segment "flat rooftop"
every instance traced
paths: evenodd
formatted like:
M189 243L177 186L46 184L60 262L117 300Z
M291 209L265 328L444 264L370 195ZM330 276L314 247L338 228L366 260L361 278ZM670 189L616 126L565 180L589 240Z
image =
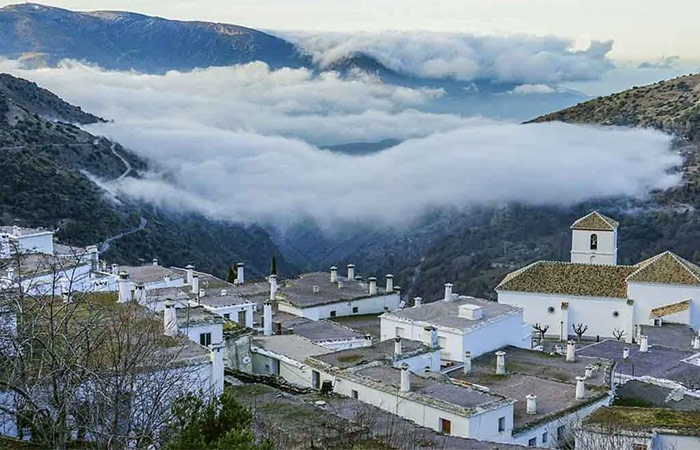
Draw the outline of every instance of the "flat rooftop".
M223 307L240 305L249 303L251 303L234 292L230 288L222 289L200 289L200 292L204 291L205 295L202 297L200 296L197 301L201 304L214 308L221 308Z
M394 339L378 342L372 346L343 350L327 354L314 358L332 366L342 369L346 369L351 367L355 367L377 361L384 361L390 363L394 361ZM406 339L402 339L402 359L434 351L419 341L414 341Z
M650 340L649 352L639 352L639 345L625 343L614 340L606 340L582 348L577 351L579 355L611 359L617 363L615 371L624 375L635 377L647 376L674 381L689 387L697 388L700 377L700 366L681 361L696 354L696 351L689 351L653 345ZM626 346L630 351L628 359L623 359L623 350Z
M9 234L16 237L36 235L38 234L49 233L53 234L55 231L39 228L18 227L12 226L0 226L0 234ZM19 233L15 233L17 230Z
M279 286L277 297L299 308L303 308L352 300L369 297L369 290L368 283L356 280L349 280L339 275L337 283L330 283L330 273L316 272L302 275L295 279L284 280ZM385 295L384 289L380 288L378 283L377 295Z
M455 300L440 300L425 304L419 307L411 307L383 314L383 317L399 319L404 321L421 323L438 327L447 327L466 331L520 312L520 308L483 299L463 296ZM475 305L482 307L483 315L481 319L475 320L459 317L459 306L468 304Z
M472 374L464 375L461 368L449 373L457 380L486 387L493 393L517 400L514 406L514 432L517 433L519 428L531 425L549 418L567 410L574 410L608 394L609 373L613 362L604 359L579 357L576 362L567 363L562 355L551 356L547 353L513 347L501 349L506 352L506 375L496 375L496 356L494 351L472 360ZM595 367L593 376L585 381L586 395L583 400L575 400L576 376L583 376L587 365ZM537 396L537 414L533 415L526 414L526 397L529 393Z
M147 264L148 265L134 266L119 266L118 270L127 272L129 275L131 280L136 283L149 283L163 281L166 276L170 276L171 280L182 279L184 276L169 268L157 265Z
M365 339L364 334L330 321L326 320L315 321L302 317L283 312L277 312L273 317L273 322L281 325L283 332L293 333L310 340L314 342L331 341L358 339Z
M700 436L700 411L682 411L658 408L618 407L602 407L584 419L583 423L587 426L598 425L604 427L614 427L619 430L650 432L654 430L669 430L678 435Z
M504 401L502 397L485 392L462 386L446 381L439 380L434 377L423 377L410 373L411 392L406 395L417 395L419 401L422 396L427 400L432 399L454 407L467 409L488 408ZM377 364L356 369L352 373L357 376L398 390L400 386L401 370L382 364Z
M649 344L690 351L693 351L692 346L692 340L697 334L690 326L680 324L665 323L661 326L640 325L641 330L641 334L649 336Z
M299 362L303 363L308 357L315 356L330 352L330 350L315 344L307 339L293 335L275 335L271 336L257 336L252 338L251 347L258 347L275 354L284 356Z
M209 311L202 306L192 306L188 307L180 307L176 308L177 323L179 328L185 328L189 326L196 326L212 324L223 324L224 320L222 317Z

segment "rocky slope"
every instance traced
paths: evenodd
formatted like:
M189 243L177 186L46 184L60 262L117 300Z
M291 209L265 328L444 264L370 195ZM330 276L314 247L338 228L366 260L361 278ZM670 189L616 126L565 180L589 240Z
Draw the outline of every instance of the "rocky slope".
M246 261L251 276L263 276L268 269L271 256L280 253L265 231L260 228L211 221L199 215L182 215L169 211L110 197L92 180L91 175L108 181L119 176L126 170L120 156L128 161L135 175L147 168L147 163L117 144L83 131L73 123L94 123L100 119L64 102L52 93L28 81L2 74L0 78L0 158L2 162L0 182L0 223L60 228L59 237L64 241L78 245L92 244L136 227L145 219L147 225L145 229L112 243L106 257L122 263L136 263L158 257L165 264L180 264L193 263L202 269L224 276L227 266L235 261ZM282 256L277 258L281 272L295 272Z

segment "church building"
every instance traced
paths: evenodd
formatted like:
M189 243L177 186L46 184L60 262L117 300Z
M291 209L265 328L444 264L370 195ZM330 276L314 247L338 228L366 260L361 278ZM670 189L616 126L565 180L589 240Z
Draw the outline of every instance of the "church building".
M508 274L496 288L498 302L523 308L525 322L547 328L546 336L558 336L562 341L575 334L572 327L582 324L586 337L617 337L631 343L638 335L640 325L661 326L664 322L685 324L697 331L700 326L700 267L671 252L667 251L633 265L617 265L617 248L618 222L595 211L572 224L572 238L571 261L539 261Z

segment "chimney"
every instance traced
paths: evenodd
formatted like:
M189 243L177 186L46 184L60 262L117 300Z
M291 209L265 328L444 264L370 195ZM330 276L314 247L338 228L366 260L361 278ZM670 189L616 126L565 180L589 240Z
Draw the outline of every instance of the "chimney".
M566 362L575 362L576 360L576 356L575 343L573 340L569 340L567 343L566 358Z
M496 374L499 375L506 375L505 358L506 353L503 351L497 351L496 353L495 351L496 359Z
M164 276L164 281L166 284L170 282L171 280L171 275L169 274L165 275Z
M376 279L375 277L371 277L368 279L369 283L369 295L372 296L377 294L377 286Z
M451 301L452 297L452 292L453 284L449 283L446 283L445 285L445 289L444 300L449 301Z
M386 282L385 291L386 293L390 293L394 291L393 280L393 275L391 274L387 274L385 278L386 278Z
M169 299L164 302L164 334L168 336L176 336L178 332L176 309L172 300Z
M588 379L592 377L593 375L593 366L589 365L588 364L585 368L585 377Z
M70 295L69 282L67 278L64 277L60 279L60 284L61 296L64 303L69 303L70 301Z
M119 269L119 268L118 264L112 264L111 267L111 273L114 275L118 275Z
M135 285L134 295L134 299L137 303L142 304L142 305L146 303L146 294L145 287L143 283L139 283Z
M338 279L338 270L336 266L332 266L330 269L330 282L333 283L337 283Z
M199 276L197 273L193 273L192 278L192 284L191 289L192 287L192 293L193 293L198 296L199 296L200 291L199 286Z
M270 287L269 300L272 301L276 300L277 288L277 276L273 274L269 276L268 280L269 280Z
M228 295L228 291L225 289L221 289L220 295L223 297L223 296L227 296Z
M8 234L0 234L0 259L5 259L10 258L11 254L11 250L10 237Z
M436 328L431 326L427 326L423 328L429 335L429 344L432 349L437 348L439 344L438 343L438 333Z
M19 237L22 235L22 229L18 226L14 225L12 229L13 230L12 233L14 236Z
M354 280L355 278L355 265L353 264L348 264L347 267L347 276L348 280Z
M238 263L237 265L237 269L236 284L243 285L244 283L244 263Z
M481 306L472 304L463 304L458 307L458 317L463 318L470 320L479 320L483 318L483 309Z
M131 300L131 289L129 277L127 271L120 271L118 277L118 303L125 303Z
M153 258L152 263L153 266L158 266L159 264L158 265L158 260L157 258Z
M263 318L263 322L264 336L268 336L272 335L272 305L269 301L264 303L264 307Z
M400 391L405 393L411 391L410 384L410 375L409 368L408 364L404 363L401 368Z
M415 297L414 300L414 307L421 307L422 305L422 298L420 297Z
M585 386L584 382L586 378L583 376L577 376L576 379L577 380L576 387L575 397L578 401L584 399L585 395Z
M464 364L463 368L463 372L465 375L469 375L471 373L472 369L471 352L469 351L465 351L464 353L463 360Z
M537 414L537 409L536 404L537 396L533 394L528 394L526 397L526 413L529 415L533 415Z
M630 351L628 347L624 347L623 350L623 359L625 359L629 358L629 355Z
M399 359L401 357L402 353L402 348L401 337L397 336L396 338L395 336L394 355L395 359Z
M639 351L642 352L648 352L648 336L646 335L641 335L640 338L640 346Z
M88 252L89 252L91 264L91 271L97 271L99 268L99 251L97 246L94 245L92 246L87 247ZM2 243L0 243L0 253L2 252ZM0 254L0 259L2 257Z
M700 336L695 336L692 342L692 345L693 349L700 349Z
M190 264L186 266L186 278L185 283L191 285L193 280L194 266Z

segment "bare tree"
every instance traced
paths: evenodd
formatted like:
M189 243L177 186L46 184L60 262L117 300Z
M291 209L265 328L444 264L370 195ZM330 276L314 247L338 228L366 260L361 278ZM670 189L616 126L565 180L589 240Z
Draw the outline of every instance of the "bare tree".
M626 331L621 329L615 328L612 333L614 337L615 337L617 341L621 341L624 337L626 333Z
M171 401L186 390L199 388L196 371L206 364L206 351L183 338L163 336L162 323L150 312L133 302L118 304L115 294L90 292L88 254L50 255L24 254L16 248L12 258L0 261L0 278L4 274L5 286L0 291L0 337L4 345L0 346L0 425L44 448L65 449L72 441L89 440L99 448L146 447L159 441L158 430L168 418Z
M541 344L544 340L544 338L546 333L550 327L549 325L542 325L538 323L534 323L533 328L534 330L539 333L540 337L539 336L539 341Z
M576 334L578 338L578 342L580 345L582 341L582 337L588 329L588 325L584 325L583 323L578 323L580 324L573 324L572 327L575 334Z

